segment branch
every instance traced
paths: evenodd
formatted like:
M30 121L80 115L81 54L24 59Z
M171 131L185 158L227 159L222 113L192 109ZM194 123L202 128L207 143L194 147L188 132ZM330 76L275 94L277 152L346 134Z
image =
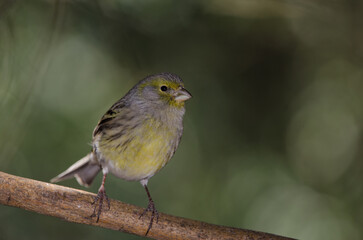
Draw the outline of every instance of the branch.
M70 222L92 225L137 235L144 236L149 224L149 220L146 216L139 220L139 215L143 209L139 207L111 199L111 208L103 212L98 223L93 219L89 217L93 210L91 204L95 195L91 193L66 187L15 176L6 173L0 172L0 204L16 207L46 215L57 217ZM160 213L158 223L154 224L147 236L156 239L244 239L252 240L257 239L286 240L292 239L270 234L235 228L220 226Z

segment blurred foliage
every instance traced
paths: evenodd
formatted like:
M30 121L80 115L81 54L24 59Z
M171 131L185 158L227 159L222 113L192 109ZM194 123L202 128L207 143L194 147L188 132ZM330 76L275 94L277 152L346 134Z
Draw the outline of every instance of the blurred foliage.
M164 71L173 72L181 76L194 98L188 102L184 135L178 151L167 167L151 179L149 186L159 211L213 223L257 230L303 239L363 239L363 164L362 159L363 91L363 2L351 0L323 1L302 0L286 1L281 0L173 1L163 0L141 1L120 0L94 1L0 1L0 169L11 174L47 181L89 152L92 130L103 113L138 81L147 75ZM0 239L142 239L137 237L112 231L70 223L18 209L0 206ZM140 184L110 177L105 185L110 197L141 206L146 206L147 198ZM79 188L75 180L70 180L61 184ZM90 191L96 192L100 181L99 177Z

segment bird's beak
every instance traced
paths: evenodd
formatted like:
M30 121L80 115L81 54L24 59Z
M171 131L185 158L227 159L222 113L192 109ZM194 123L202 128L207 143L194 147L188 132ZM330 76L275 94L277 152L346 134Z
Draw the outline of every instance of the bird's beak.
M183 102L191 98L192 96L186 89L182 87L181 89L180 87L180 89L176 91L175 97L175 101L179 102Z

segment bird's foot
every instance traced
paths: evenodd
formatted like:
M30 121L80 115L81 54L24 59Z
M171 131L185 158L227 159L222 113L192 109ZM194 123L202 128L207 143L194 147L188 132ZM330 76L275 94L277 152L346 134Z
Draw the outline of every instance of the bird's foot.
M139 219L145 215L145 213L150 211L151 213L150 221L149 226L145 234L145 236L147 235L150 230L152 226L154 221L154 217L156 216L156 223L158 223L159 215L157 210L156 210L154 202L151 200L150 202L149 200L148 207L140 214Z
M110 209L110 201L106 193L104 186L101 186L96 197L95 196L93 203L92 201L92 205L96 204L94 208L93 214L90 217L92 218L97 216L97 218L96 222L98 222L102 211L103 205L103 201L106 200L108 205L108 209ZM98 206L97 204L98 201Z

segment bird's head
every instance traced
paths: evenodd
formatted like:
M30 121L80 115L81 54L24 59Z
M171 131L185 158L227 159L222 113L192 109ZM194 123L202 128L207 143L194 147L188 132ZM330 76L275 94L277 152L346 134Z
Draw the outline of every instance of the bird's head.
M192 97L192 96L184 87L182 80L177 76L173 74L169 73L160 73L162 74L153 75L148 77L141 81L138 87L139 93L146 100L152 102L162 103L171 106L180 108L184 106L184 102Z

